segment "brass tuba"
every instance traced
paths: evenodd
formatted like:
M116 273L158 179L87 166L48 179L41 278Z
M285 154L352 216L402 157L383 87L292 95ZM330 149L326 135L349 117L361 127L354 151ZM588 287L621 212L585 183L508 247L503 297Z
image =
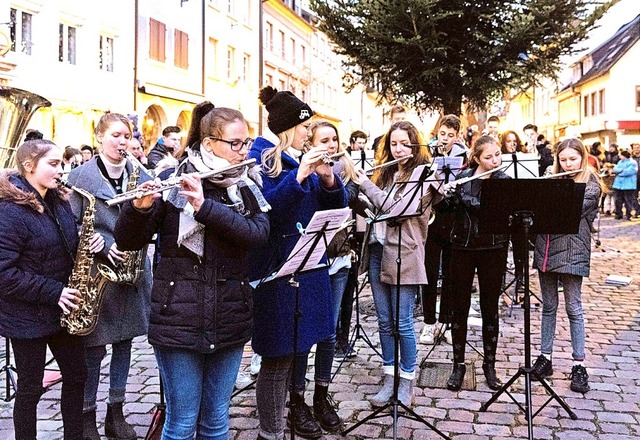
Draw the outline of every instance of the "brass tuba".
M21 141L27 126L32 116L38 108L51 106L50 101L38 95L27 91L6 86L0 84L0 168L13 168L15 164L15 152Z

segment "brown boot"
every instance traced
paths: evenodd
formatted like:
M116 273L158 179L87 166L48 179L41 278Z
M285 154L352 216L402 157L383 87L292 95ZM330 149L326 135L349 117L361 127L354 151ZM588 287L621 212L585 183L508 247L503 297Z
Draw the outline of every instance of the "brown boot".
M137 440L137 434L131 425L126 422L123 412L123 402L118 403L108 404L105 422L105 435L110 438L114 438L117 440Z

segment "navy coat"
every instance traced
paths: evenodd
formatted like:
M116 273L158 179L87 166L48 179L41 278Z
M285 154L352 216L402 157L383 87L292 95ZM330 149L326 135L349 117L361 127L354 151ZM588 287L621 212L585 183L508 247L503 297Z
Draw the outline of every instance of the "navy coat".
M45 197L50 209L45 209L45 202L31 185L20 175L13 173L0 175L0 261L0 335L11 338L31 339L49 336L61 331L60 319L61 309L57 304L71 273L78 244L78 236L74 217L68 201L62 199L58 190L48 190Z
M251 290L248 277L249 250L265 243L269 233L268 215L254 208L245 216L225 205L231 204L225 190L204 180L203 187L205 201L193 218L205 226L204 239L204 254L201 258L184 247L177 245L180 210L168 202L158 199L149 210L141 211L134 208L130 201L125 204L116 224L115 237L120 248L133 251L144 246L155 232L159 233L161 258L154 276L149 334L149 342L154 346L188 349L202 353L210 353L222 348L244 344L250 339L253 311ZM246 206L251 205L255 197L248 191L242 194Z
M254 292L254 325L252 344L254 351L263 356L274 357L291 356L294 352L307 353L315 343L328 337L335 331L335 324L332 319L332 297L328 269L303 273L296 279L299 283L299 302L301 314L298 327L297 350L294 350L293 338L296 291L286 278L260 285ZM298 163L288 155L282 154L283 172L276 178L263 175L263 194L273 209L269 213L271 231L267 245L257 251L252 273L252 279L259 279L271 273L283 263L299 238L297 223L306 226L315 212L321 210L344 208L347 204L346 192L339 177L335 177L337 186L333 189L323 188L317 175L313 174L299 184L296 179ZM260 163L263 150L274 145L264 138L257 138L248 156Z

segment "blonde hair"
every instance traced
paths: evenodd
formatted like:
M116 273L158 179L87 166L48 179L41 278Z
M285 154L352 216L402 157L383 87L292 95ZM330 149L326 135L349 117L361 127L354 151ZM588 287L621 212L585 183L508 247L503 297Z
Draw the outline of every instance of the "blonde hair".
M262 153L262 166L266 175L272 178L278 177L282 172L283 169L282 164L282 153L292 145L294 139L296 126L277 134L279 141L277 145L271 148L265 149Z
M566 149L570 149L576 151L581 157L581 161L580 168L583 170L569 177L575 181L581 183L588 183L592 176L596 178L601 188L604 188L604 184L598 173L594 172L593 168L588 163L589 153L586 147L578 138L568 138L558 144L554 149L554 162L553 169L555 174L563 172L563 170L559 160L559 154Z
M332 123L324 120L314 120L308 128L306 144L313 147L313 139L317 130L321 127L328 127L333 129L336 134L338 141L338 147L337 152L343 152L346 153L337 160L342 163L343 168L340 176L344 184L348 183L350 181L360 184L359 179L357 175L353 161L345 148L341 145L338 130Z

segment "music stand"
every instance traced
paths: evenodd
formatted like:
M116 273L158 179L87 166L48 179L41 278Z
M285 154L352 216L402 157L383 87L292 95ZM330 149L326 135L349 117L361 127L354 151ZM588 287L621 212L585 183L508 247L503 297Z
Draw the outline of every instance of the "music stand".
M422 423L443 438L449 438L430 423L401 402L398 398L399 380L399 360L400 352L399 347L400 337L399 333L401 270L402 264L401 249L403 220L423 215L428 206L423 206L422 202L425 180L435 172L425 166L420 166L409 181L394 182L394 186L407 184L408 193L404 193L399 203L390 207L391 214L385 214L381 208L375 217L369 220L370 224L386 221L390 227L398 228L398 239L396 265L396 305L393 334L394 340L394 374L393 393L389 402L374 411L363 419L342 432L344 436L370 420L388 416L381 413L391 406L392 409L393 440L397 440L397 420L402 417ZM394 191L389 191L381 206L384 208ZM405 413L398 413L399 408L405 409ZM418 180L414 179L416 173L420 173ZM415 184L412 188L408 188L410 184Z
M293 356L291 378L296 376L296 364L295 359L298 354L298 336L299 320L302 315L300 308L300 283L298 279L301 274L328 269L327 263L321 263L322 258L325 254L328 245L337 231L343 228L345 221L352 211L348 208L339 209L320 211L315 212L306 229L299 229L300 238L286 259L274 273L260 280L253 281L249 284L255 289L264 284L288 278L288 283L294 290L293 339L292 337L293 351ZM291 438L295 440L295 422L291 417Z
M495 179L486 179L482 184L482 193L479 217L479 233L522 234L524 246L527 246L530 233L555 234L574 234L578 232L581 218L583 198L586 184L576 183L571 179L539 180ZM524 268L524 297L525 365L496 392L479 410L485 412L504 392L524 412L527 419L529 440L533 440L533 419L551 400L556 400L567 412L572 419L577 419L576 415L566 403L531 366L531 349L529 267L528 257L523 260ZM531 381L532 375L541 383L551 396L534 414L532 407ZM524 407L509 393L509 387L521 376L525 377L525 400Z
M17 389L16 369L11 363L10 339L7 337L5 337L5 357L4 355L5 362L0 370L0 374L5 373L5 394L4 401L7 402L11 401L15 397L15 393Z
M374 166L375 154L375 150L360 150L358 151L351 151L350 156L354 163L356 169L362 169L366 172L370 170Z

